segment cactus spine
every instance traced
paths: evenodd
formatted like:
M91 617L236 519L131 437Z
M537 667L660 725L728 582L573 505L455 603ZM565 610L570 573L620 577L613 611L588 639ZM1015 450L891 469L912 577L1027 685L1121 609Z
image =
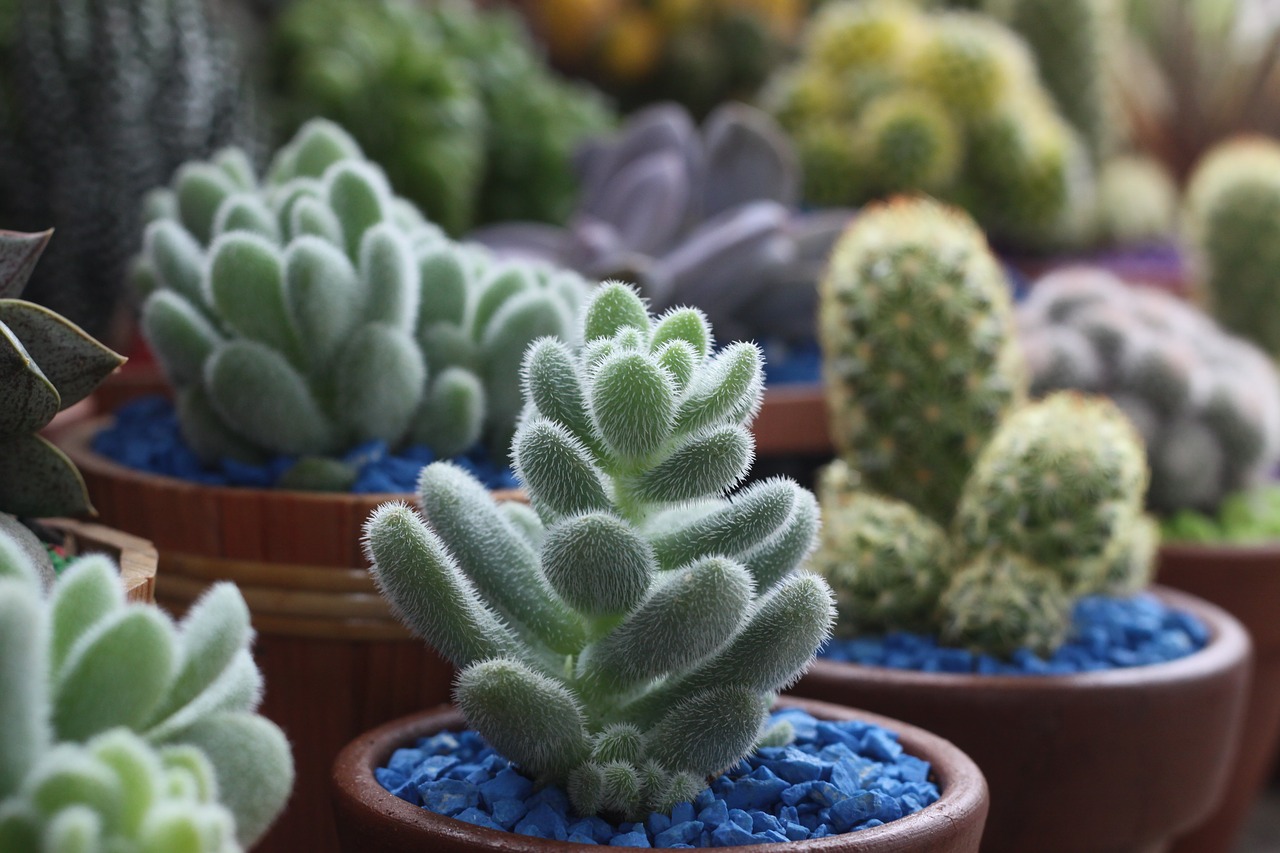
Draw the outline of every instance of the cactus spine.
M676 309L655 320L632 290L614 282L595 292L585 312L580 353L552 339L540 340L526 354L524 372L527 409L513 443L513 456L537 516L517 529L477 482L446 462L426 467L418 490L424 516L401 504L383 505L367 524L367 546L377 584L410 626L460 668L456 697L469 721L492 745L536 778L566 785L572 804L583 815L604 811L636 817L693 798L710 775L730 767L755 745L775 691L794 681L830 630L831 592L817 576L795 571L813 546L818 524L816 501L788 479L770 479L725 497L749 469L753 444L745 427L762 393L760 354L753 344L735 343L712 356L710 328L697 310Z

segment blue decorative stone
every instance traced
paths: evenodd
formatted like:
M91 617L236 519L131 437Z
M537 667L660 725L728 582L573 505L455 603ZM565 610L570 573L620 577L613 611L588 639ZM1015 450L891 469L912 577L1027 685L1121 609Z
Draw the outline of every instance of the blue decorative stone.
M461 780L445 779L437 781L421 783L418 788L424 806L436 813L451 816L479 804L479 793L475 785Z

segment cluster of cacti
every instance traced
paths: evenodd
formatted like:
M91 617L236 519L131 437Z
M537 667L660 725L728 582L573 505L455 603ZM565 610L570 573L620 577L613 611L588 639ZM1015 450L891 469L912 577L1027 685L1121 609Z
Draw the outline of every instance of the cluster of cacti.
M537 0L527 4L529 16L558 66L597 81L629 109L659 100L676 100L700 116L727 100L750 96L785 56L807 11L807 0L704 0L694 3L657 3L641 0L601 3L594 0Z
M796 570L813 547L818 525L816 500L788 479L769 479L726 497L750 467L753 446L745 425L759 406L762 391L761 356L753 344L736 343L713 355L711 330L698 310L677 308L654 319L634 290L612 282L596 292L584 313L581 351L546 338L529 349L523 366L528 407L513 443L513 455L531 505L497 504L478 482L447 462L426 467L420 481L421 517L404 504L384 505L367 524L367 549L378 585L407 623L461 670L455 695L469 722L486 740L535 779L563 784L577 812L638 816L692 799L706 784L706 778L733 765L759 742L774 693L797 678L828 633L833 613L830 591L818 576Z
M927 12L893 0L847 0L823 6L811 23L801 61L777 75L766 93L767 103L796 140L806 175L805 197L812 203L853 205L899 191L920 190L966 207L997 240L1035 246L1080 239L1091 225L1093 181L1089 154L1077 131L1059 113L1038 80L1034 60L1019 37L992 18L972 12Z
M409 0L371 0L354 4L343 0L295 0L276 25L275 88L290 132L306 120L320 115L345 125L374 160L383 165L396 188L451 234L459 234L479 223L515 218L563 222L576 195L570 157L581 137L605 130L613 121L602 99L587 88L560 81L548 69L510 11L476 10L468 0L426 4Z
M7 514L37 517L80 514L90 510L89 499L79 472L65 455L37 433L50 422L57 413L84 398L124 360L53 311L18 298L49 240L51 231L35 234L0 231L0 520Z
M22 0L2 79L5 120L0 135L0 208L18 227L33 230L55 227L59 235L32 281L29 297L66 315L97 337L113 341L127 323L126 264L141 242L140 212L146 191L163 182L186 160L207 156L219 146L249 141L248 112L232 41L212 17L205 0Z
M188 163L177 172L171 187L152 198L153 216L135 272L147 295L142 314L143 330L175 388L184 438L201 457L258 460L268 453L323 458L369 440L427 445L443 456L458 454L483 439L501 459L520 410L519 367L525 345L544 334L568 338L587 285L577 275L527 263L499 263L483 248L452 244L408 202L393 195L381 170L363 157L355 142L336 125L316 119L276 156L264 180L258 181L242 152L227 149L209 162Z
M1280 354L1280 314L1267 309L1280 293L1280 142L1260 137L1234 139L1217 146L1198 164L1189 182L1184 213L1186 227L1197 256L1199 278L1213 314L1228 331L1246 337L1274 357Z
M470 236L505 256L530 257L570 267L593 279L615 278L634 282L657 309L693 304L705 311L724 340L807 339L812 335L816 281L826 256L849 214L838 211L797 213L798 177L796 158L787 138L767 114L743 104L725 104L709 116L700 129L684 107L662 103L636 113L618 135L589 143L578 158L583 195L567 229L528 223L509 223L479 230Z
M1148 478L1140 438L1118 407L1108 401L1063 393L1025 405L1026 386L1006 284L980 233L964 215L922 199L896 201L864 211L837 245L823 283L820 328L834 438L842 458L826 470L821 498L826 524L815 567L829 579L842 606L838 630L845 634L902 630L936 633L942 641L1002 655L1024 646L1047 653L1066 637L1073 601L1086 593L1127 594L1141 588L1149 577L1158 533L1141 509Z
M1114 399L1144 436L1151 473L1148 504L1163 515L1188 508L1213 513L1226 497L1266 479L1280 458L1280 380L1271 361L1257 348L1224 332L1198 309L1174 297L1152 289L1133 289L1103 270L1076 268L1054 273L1038 281L1017 315L1035 395L1068 388L1104 394Z
M115 567L103 556L84 557L66 568L47 598L42 595L35 570L15 543L0 534L0 761L0 850L39 853L110 850L114 853L237 853L261 835L284 805L293 782L292 758L282 731L253 712L261 693L261 678L248 648L251 637L247 607L232 584L217 585L196 604L178 627L153 606L126 604Z

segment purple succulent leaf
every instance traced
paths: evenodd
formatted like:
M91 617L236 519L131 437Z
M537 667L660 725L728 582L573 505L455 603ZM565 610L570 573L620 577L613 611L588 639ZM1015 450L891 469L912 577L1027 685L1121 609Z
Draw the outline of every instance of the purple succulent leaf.
M704 215L711 216L750 201L769 200L794 208L799 198L799 167L795 152L786 134L767 113L745 104L727 103L716 109L706 121L704 133L707 156L706 182L703 198Z
M34 268L50 239L54 229L49 229L42 232L28 233L0 230L0 299L15 298L20 295Z
M683 229L692 198L688 175L680 155L671 151L661 151L632 162L610 182L607 195L602 199L595 218L611 225L617 232L622 244L632 251L654 255L661 253L673 244Z
M816 281L825 267L836 242L854 219L854 210L834 208L794 214L787 225L787 232L796 243L796 266Z
M579 216L570 222L563 263L587 276L594 277L599 275L598 271L613 266L619 257L628 251L617 231L611 224L591 217Z
M467 235L467 241L481 244L503 258L540 260L552 263L563 263L574 241L573 236L569 230L554 226L531 222L510 222L491 225L474 230Z
M622 175L636 162L662 152L676 155L686 173L685 183L701 186L705 159L702 140L695 123L686 110L676 104L661 103L635 113L616 137L600 150L592 151L593 143L585 147L580 160L582 192L579 213L598 218L609 218L604 212L616 192L615 185Z

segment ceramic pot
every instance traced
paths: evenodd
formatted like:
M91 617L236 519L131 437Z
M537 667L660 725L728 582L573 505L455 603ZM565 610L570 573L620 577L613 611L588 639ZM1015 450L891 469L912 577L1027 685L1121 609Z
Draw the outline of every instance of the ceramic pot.
M361 547L363 523L378 505L389 500L411 500L408 494L348 494L214 487L125 468L90 450L90 440L106 421L99 419L68 429L58 442L83 473L91 498L106 523L152 540L158 550L161 570L155 598L163 608L179 616L213 581L234 580L247 601L257 637L254 654L267 686L261 713L279 725L293 744L298 780L286 811L255 849L261 853L336 853L337 843L325 780L336 752L360 732L418 709L448 701L454 669L400 624L374 586ZM523 499L520 492L506 492L498 498Z
M1280 544L1252 546L1220 546L1189 544L1163 544L1159 551L1157 578L1161 584L1190 593L1216 605L1236 617L1250 634L1254 649L1253 676L1248 694L1240 750L1221 805L1207 820L1174 844L1173 853L1214 853L1232 849L1268 776L1280 743L1280 602Z
M103 553L110 557L118 566L127 601L150 604L155 602L155 584L158 560L156 548L148 540L102 525L60 518L41 520L40 525L60 532L63 537L62 545L70 556L82 556L95 553Z
M1073 675L1041 676L996 676L908 671L819 660L792 691L799 695L839 703L849 703L920 726L954 742L980 765L991 787L992 807L981 850L987 853L1153 853L1212 814L1224 791L1238 743L1249 676L1250 643L1244 628L1224 610L1185 594L1160 589L1161 598L1175 609L1193 614L1207 624L1212 635L1207 647L1182 659L1157 665Z
M447 706L392 722L359 737L342 751L333 766L332 789L343 853L538 853L585 850L588 845L528 837L479 827L414 806L390 794L375 780L374 769L384 764L396 749L441 730L466 728L462 714ZM935 735L896 721L834 705L783 698L779 704L784 707L798 707L823 720L864 720L896 731L907 752L930 762L942 799L923 810L879 827L815 840L719 849L768 853L837 853L976 853L987 812L987 790L981 772L960 750Z

